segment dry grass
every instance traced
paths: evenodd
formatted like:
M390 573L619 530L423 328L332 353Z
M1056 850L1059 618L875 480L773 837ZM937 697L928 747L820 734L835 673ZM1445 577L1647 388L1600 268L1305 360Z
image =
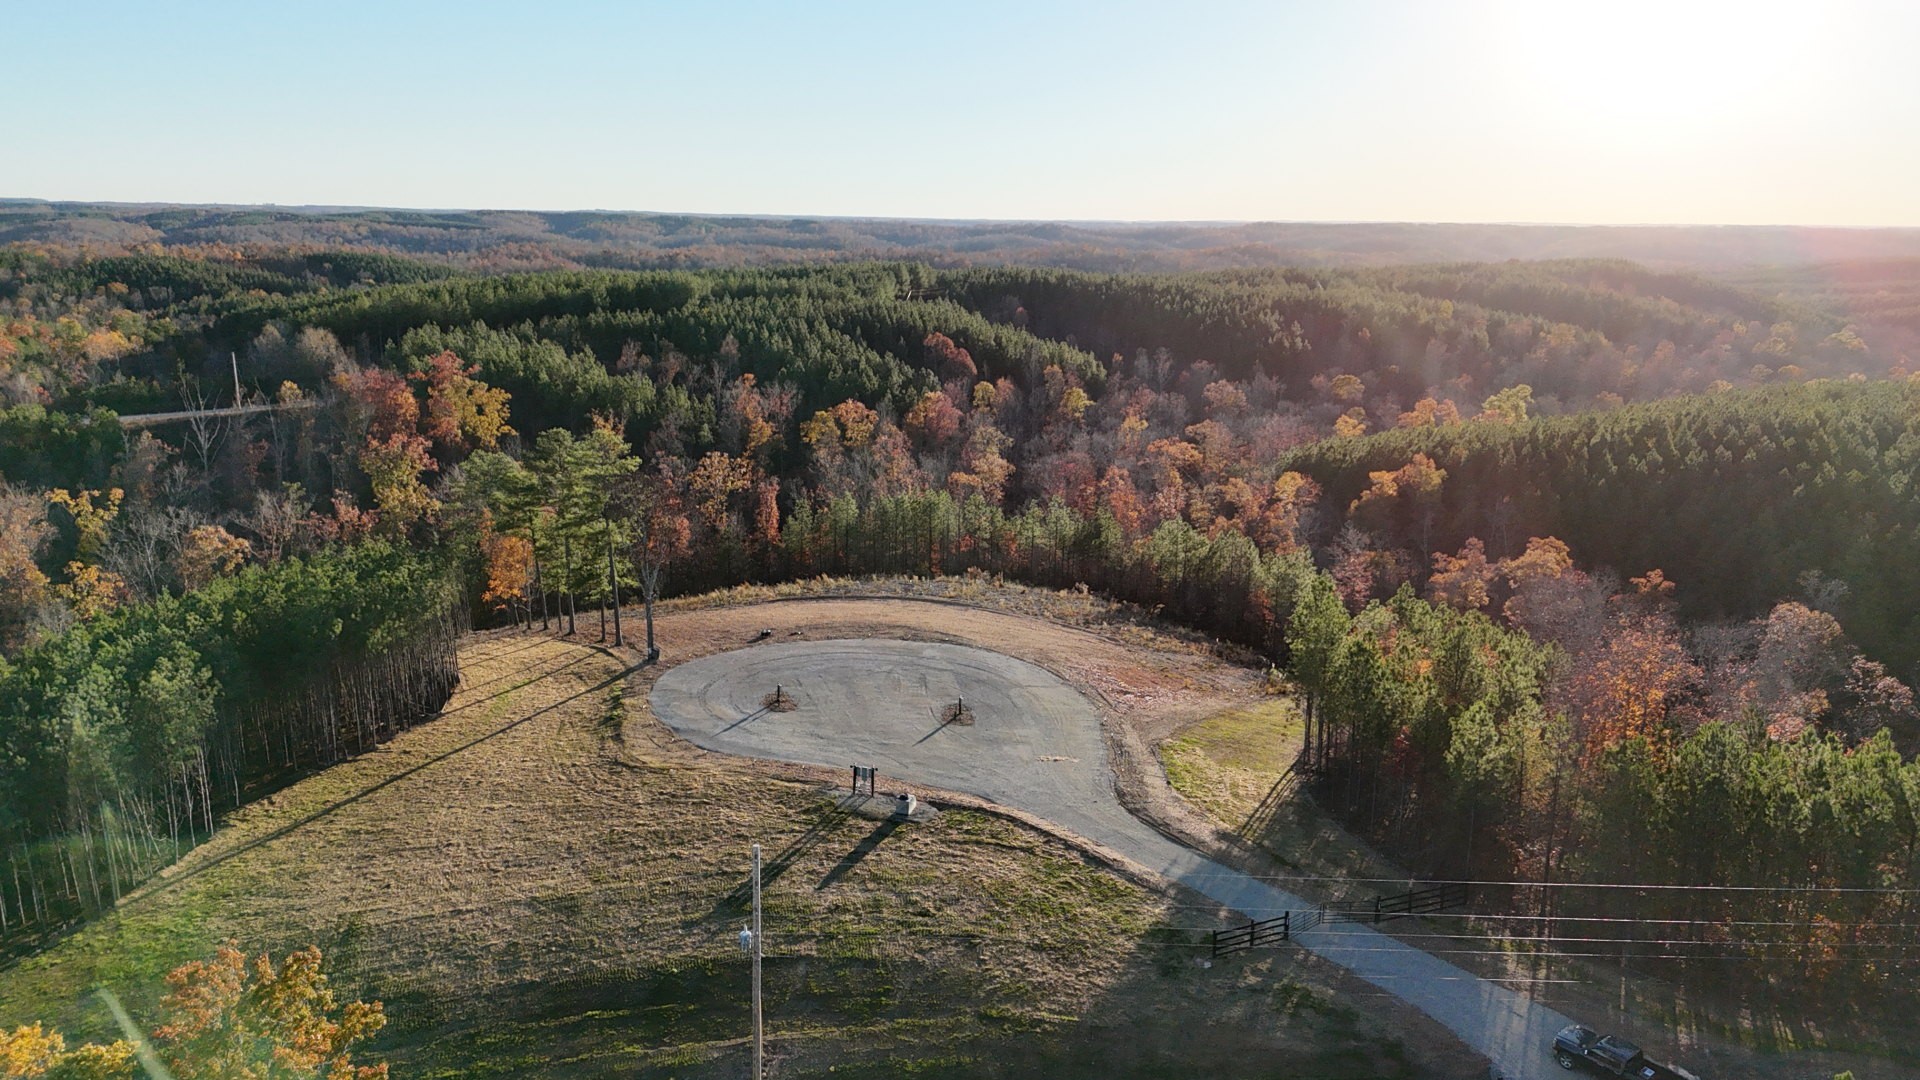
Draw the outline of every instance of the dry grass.
M1371 894L1370 887L1315 880L1319 878L1399 879L1405 872L1319 811L1293 783L1288 769L1301 747L1302 719L1292 699L1268 699L1259 703L1220 712L1160 744L1159 750L1170 784L1181 796L1205 812L1216 825L1251 844L1277 872L1301 875L1302 880L1287 883L1289 888L1305 897L1326 901Z
M107 983L149 1016L162 971L229 938L252 951L320 944L344 992L384 999L396 1021L383 1041L398 1076L731 1075L743 1066L745 969L734 942L750 843L767 850L768 1015L780 1075L1186 1075L1234 1072L1252 1053L1270 1070L1329 1077L1469 1075L1475 1059L1377 998L1355 1009L1339 976L1285 953L1202 971L1183 926L1209 925L1210 916L1113 874L1069 844L990 814L953 809L924 824L894 825L846 814L820 785L771 768L705 754L669 737L643 709L654 669L628 670L626 657L548 638L490 634L463 648L464 687L441 719L235 814L223 832L109 916L0 975L0 1025L45 1018L78 1035L108 1035L106 1018L81 999L86 988ZM889 611L903 633L978 633L1029 659L1044 655L1118 695L1172 699L1171 686L1234 696L1246 673L1223 662L1208 670L1185 643L1126 668L1126 645L1076 629L1025 630L1008 642L1009 616L941 608L932 613ZM748 610L687 605L661 619L671 658L739 643L749 627L788 627L792 607L847 629L863 624L861 611L776 603Z

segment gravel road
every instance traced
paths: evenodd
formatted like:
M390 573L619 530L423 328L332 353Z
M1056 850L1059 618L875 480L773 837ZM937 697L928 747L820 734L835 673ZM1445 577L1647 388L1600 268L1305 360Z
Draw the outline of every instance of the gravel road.
M1206 859L1130 815L1117 801L1095 708L1067 683L1035 665L993 651L956 645L888 640L772 642L693 660L662 673L649 699L655 715L679 735L704 748L732 754L828 766L874 765L885 776L976 795L1045 818L1252 918L1315 906L1273 885ZM1501 1075L1520 1080L1542 1080L1562 1074L1546 1051L1553 1035L1569 1019L1513 988L1487 980L1366 926L1339 923L1297 935L1294 942L1421 1009L1490 1058ZM942 724L942 709L963 699L975 723ZM762 703L778 686L796 702L792 712L769 712Z

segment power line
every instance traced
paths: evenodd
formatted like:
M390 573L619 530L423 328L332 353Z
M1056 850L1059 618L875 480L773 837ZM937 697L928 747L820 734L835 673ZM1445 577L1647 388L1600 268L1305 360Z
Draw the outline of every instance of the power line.
M1410 950L1430 956L1492 956L1514 959L1600 958L1614 960L1624 958L1638 960L1734 960L1752 962L1759 960L1786 961L1796 959L1788 956L1756 956L1745 953L1672 955L1668 954L1613 951L1569 952L1553 950L1518 958L1512 950L1492 949L1415 949L1411 945L1398 948L1374 946L1331 946L1324 952L1309 950L1325 959L1337 961L1341 957L1363 953L1401 953ZM1885 958L1881 957L1852 955L1827 958L1835 962L1910 965L1920 964L1920 957Z
M1389 884L1401 886L1458 885L1499 888L1515 887L1536 888L1684 891L1794 893L1854 893L1884 895L1920 895L1920 887L1778 886L1698 885L1639 883L1551 882L1513 880L1374 878L1297 875L1264 875L1229 871L1222 873L1195 874L1168 878L1178 884L1217 880L1300 881L1358 884Z
M1557 935L1528 935L1524 936L1502 936L1491 939L1500 942L1540 943L1561 942L1586 943L1621 943L1713 947L1719 948L1776 946L1799 948L1872 948L1911 949L1920 948L1920 941L1902 942L1832 942L1724 940L1711 940L1631 937L1627 938ZM1486 935L1466 933L1398 932L1391 935L1361 925L1358 929L1344 930L1319 927L1294 932L1291 936L1296 941L1306 936L1367 938L1377 935L1399 940L1412 939L1431 939L1482 942L1490 940ZM1217 928L1198 927L1165 927L1168 932L1210 933ZM1236 928L1229 926L1217 929L1231 930Z
M1418 914L1418 918L1439 918L1468 920L1627 923L1647 925L1757 926L1762 927L1802 927L1818 925L1824 928L1845 928L1872 927L1882 929L1920 929L1920 923L1884 923L1868 920L1840 922L1827 920L1816 924L1813 920L1734 920L1528 914L1479 914L1468 912L1431 912Z
M1726 948L1782 947L1808 949L1864 948L1869 949L1920 949L1920 942L1830 942L1787 940L1768 941L1732 940L1705 941L1694 939L1530 935L1526 936L1504 936L1494 939L1501 942L1524 943L1622 943L1665 946L1692 946ZM1391 936L1397 939L1432 939L1452 941L1487 941L1483 935L1431 933L1397 933ZM1358 932L1318 930L1321 935L1362 937Z
M1563 923L1612 923L1645 925L1787 927L1807 927L1817 925L1824 929L1870 928L1887 930L1900 929L1920 929L1920 923L1883 923L1872 920L1834 921L1794 920L1754 920L1699 918L1694 919L1544 914L1452 912L1433 911L1410 914L1394 913L1396 918L1443 919L1475 921L1525 921ZM1223 905L1174 902L1166 906L1182 910L1217 911ZM1233 909L1248 914L1308 910L1283 907L1249 907Z
M1746 953L1696 954L1680 955L1614 951L1565 952L1556 950L1518 955L1510 949L1421 949L1355 945L1330 947L1325 953L1304 949L1319 958L1337 962L1339 957L1362 953L1397 953L1412 950L1431 956L1490 956L1508 959L1549 960L1588 958L1681 961L1789 961L1797 958L1782 955L1758 956ZM995 936L964 932L922 932L918 937L1012 944L1036 945L1032 938ZM781 940L838 940L848 938L874 939L877 935L863 931L780 931ZM1886 966L1920 966L1920 957L1885 958L1874 956L1845 955L1822 958L1822 962L1847 963L1874 963ZM1393 975L1364 975L1354 972L1364 978L1424 978L1436 981L1512 981L1466 974L1458 976ZM1211 941L1183 942L1138 940L1130 944L1141 947L1212 949ZM1705 943L1725 948L1734 943ZM1193 928L1197 932L1210 932L1210 928ZM1582 980L1559 980L1572 983Z
M1731 949L1743 948L1832 949L1853 947L1895 949L1920 949L1920 942L1909 943L1764 941L1756 942L1562 936L1547 937L1503 938L1497 940L1533 945L1560 942L1579 944L1620 944ZM1513 957L1514 949L1429 949L1412 946L1328 944L1328 951L1337 953L1418 951L1433 955L1488 955ZM910 928L906 931L922 939L943 939L1006 944L1039 945L1032 937L996 935L965 931L933 931ZM1209 941L1159 941L1142 938L1129 944L1142 947L1211 948L1211 934L1220 927L1162 927L1161 932L1209 935ZM866 931L789 930L775 927L784 940L874 938L879 935ZM1693 954L1628 953L1629 957L1648 959L1789 959L1779 955L1727 954L1723 956L1702 956ZM1291 935L1295 945L1309 934L1364 939L1375 932L1365 930L1313 930ZM1394 936L1393 940L1408 937L1470 942L1484 940L1471 935L1415 934ZM1620 952L1572 953L1555 950L1538 956L1600 956L1618 959ZM1894 957L1891 962L1920 964L1920 958ZM1848 956L1841 959L1872 960L1872 956Z

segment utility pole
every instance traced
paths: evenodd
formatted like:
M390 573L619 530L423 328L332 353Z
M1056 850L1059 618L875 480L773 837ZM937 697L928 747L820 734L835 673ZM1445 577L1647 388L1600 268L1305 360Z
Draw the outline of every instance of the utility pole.
M753 1060L751 1080L764 1080L764 1063L761 962L762 958L761 879L761 846L756 843L752 845L753 869L751 951L752 985Z

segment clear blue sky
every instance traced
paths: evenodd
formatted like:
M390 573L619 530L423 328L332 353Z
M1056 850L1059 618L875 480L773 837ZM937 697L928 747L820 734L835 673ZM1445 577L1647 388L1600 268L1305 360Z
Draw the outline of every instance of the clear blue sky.
M1920 226L1920 3L1889 0L1699 2L1695 0L1408 0L1318 0L1308 3L529 3L0 3L10 131L0 165L0 196L54 199L1071 219L1376 220L1764 223Z

